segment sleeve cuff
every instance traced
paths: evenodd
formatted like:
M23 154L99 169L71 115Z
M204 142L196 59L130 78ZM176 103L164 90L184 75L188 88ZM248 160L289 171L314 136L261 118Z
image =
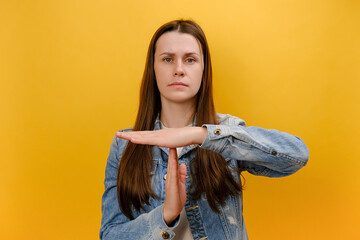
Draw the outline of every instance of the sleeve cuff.
M205 128L206 128L208 132L208 134L204 141L200 146L202 148L214 151L220 153L225 146L227 140L226 139L230 134L231 132L228 126L222 125L215 125L205 124L201 126Z
M153 228L152 234L154 239L172 239L175 235L174 230L179 224L179 218L177 218L174 222L171 227L166 224L163 218L163 213L162 215L163 209L163 204L153 210L152 215L150 218L150 226L152 230Z

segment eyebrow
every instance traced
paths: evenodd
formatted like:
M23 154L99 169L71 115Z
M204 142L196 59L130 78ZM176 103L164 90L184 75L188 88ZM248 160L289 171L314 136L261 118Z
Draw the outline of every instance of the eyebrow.
M159 56L166 55L173 56L176 54L169 52L164 52L159 55ZM195 52L189 52L185 54L185 56L194 55L200 56L201 55Z

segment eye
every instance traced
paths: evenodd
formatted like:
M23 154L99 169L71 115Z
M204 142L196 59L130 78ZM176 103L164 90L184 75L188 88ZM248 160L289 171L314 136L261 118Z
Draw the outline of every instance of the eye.
M188 58L187 57L186 62L191 63L195 62L196 60L193 58Z
M164 60L162 61L169 63L173 60L172 59L168 57L166 57L162 59Z

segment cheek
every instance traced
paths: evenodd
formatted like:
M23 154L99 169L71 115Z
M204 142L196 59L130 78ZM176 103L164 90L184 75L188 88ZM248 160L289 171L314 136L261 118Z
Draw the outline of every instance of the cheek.
M193 90L197 92L198 92L201 86L202 82L202 70L201 72L197 72L196 75L192 76L194 77L193 85L194 83L193 88L194 86Z
M199 69L198 70L196 73L196 78L199 83L199 86L201 84L203 76L203 68Z
M155 63L154 68L155 77L158 87L162 86L161 85L162 79L163 79L162 74L162 70L161 72L159 68Z
M169 74L170 74L168 69L166 67L162 66L160 66L154 65L154 70L156 79L161 82L167 78Z

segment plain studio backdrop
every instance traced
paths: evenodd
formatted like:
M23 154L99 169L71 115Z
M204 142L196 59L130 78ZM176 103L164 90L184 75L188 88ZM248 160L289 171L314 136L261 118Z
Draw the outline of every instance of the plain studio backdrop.
M246 120L247 125L278 129L301 137L311 150L309 164L294 175L285 178L273 179L245 174L244 215L250 240L360 239L359 223L360 219L360 164L359 149L360 125L360 2L356 0L268 0L138 1L22 0L0 0L0 234L0 239L66 240L98 239L101 217L101 200L106 161L111 141L117 129L132 126L137 112L139 87L145 62L147 48L154 31L165 22L180 18L191 18L202 26L207 36L213 61L216 112L232 114Z

